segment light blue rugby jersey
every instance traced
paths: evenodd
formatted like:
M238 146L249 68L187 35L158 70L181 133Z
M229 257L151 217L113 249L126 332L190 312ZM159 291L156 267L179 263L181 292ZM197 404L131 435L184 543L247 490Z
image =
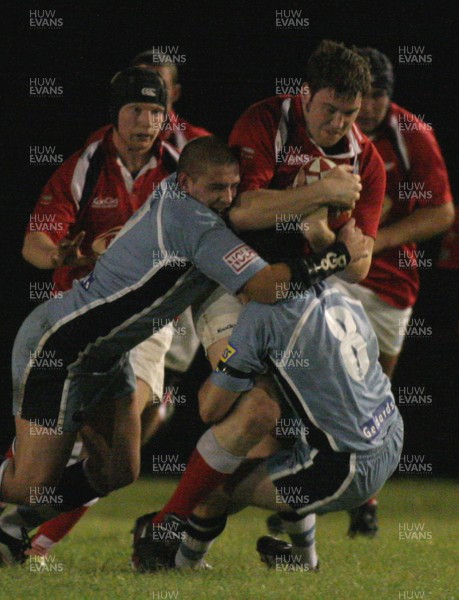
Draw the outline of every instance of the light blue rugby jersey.
M309 431L307 439L311 446L345 452L366 451L380 446L390 425L396 417L397 410L388 379L383 373L378 361L379 351L376 337L360 302L349 298L324 282L312 288L303 296L271 306L250 302L244 310L232 334L222 360L229 367L228 372L214 372L211 377L213 384L232 391L245 391L253 387L256 374L263 373L269 365L288 400ZM232 368L252 374L247 378L240 378L241 373L231 372Z
M174 174L163 181L142 208L133 215L97 262L94 271L80 281L75 281L71 290L64 293L62 298L50 300L36 309L29 318L41 321L48 332L42 342L48 347L55 345L66 355L66 364L70 364L79 352L96 357L105 357L107 362L134 346L180 314L201 295L210 292L215 285L211 279L222 285L231 293L237 292L253 275L266 266L265 262L250 248L230 231L218 215L179 189Z

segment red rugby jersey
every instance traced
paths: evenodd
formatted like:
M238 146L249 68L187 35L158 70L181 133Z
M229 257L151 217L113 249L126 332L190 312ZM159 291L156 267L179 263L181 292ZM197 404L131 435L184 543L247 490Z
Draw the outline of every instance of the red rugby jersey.
M102 138L97 138L83 149L74 154L61 165L46 184L30 219L27 231L43 231L56 243L66 236L73 237L80 231L84 230L86 234L81 247L82 253L86 255L100 254L135 211L142 206L160 181L175 170L178 154L170 144L158 140L154 143L150 160L141 170L134 179L119 158L112 140L112 127L107 127ZM79 215L79 204L91 158L101 143L104 151L102 167L85 209ZM55 269L53 276L56 290L65 290L70 288L73 280L81 278L91 270L90 266L84 267L62 267Z
M309 137L302 109L301 96L276 96L254 104L237 121L230 135L229 144L239 152L241 163L241 182L239 192L260 189L286 189L293 181L300 168L320 156L328 157L337 164L352 164L361 177L363 189L352 215L366 236L376 237L384 193L385 181L384 167L381 158L368 138L354 125L347 135L334 148L321 148ZM342 213L341 218L329 220L330 228L337 230L350 217L348 213Z
M382 227L400 220L418 208L441 205L452 200L446 167L431 125L424 122L408 111L392 103L384 122L375 134L373 141L384 162L387 176L386 193L390 198L392 203L381 224ZM416 255L416 244L412 242L383 252L373 257L371 268L368 277L361 283L379 295L383 300L396 307L403 308L414 305L419 291L419 278L416 266L422 259Z

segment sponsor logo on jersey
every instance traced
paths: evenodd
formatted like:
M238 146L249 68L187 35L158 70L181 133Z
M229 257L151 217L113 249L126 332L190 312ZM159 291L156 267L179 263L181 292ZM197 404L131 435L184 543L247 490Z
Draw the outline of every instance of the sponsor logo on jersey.
M94 208L101 209L109 209L118 207L119 202L118 198L108 197L104 198L98 197L96 197L92 202L91 206Z
M154 88L145 87L141 89L141 94L146 96L155 97L156 97L156 89Z
M42 204L46 205L52 203L53 199L53 196L51 195L42 195L40 199L40 204Z
M379 433L382 427L390 415L392 415L396 407L394 399L392 398L380 404L373 414L371 419L366 422L361 426L361 430L364 436L369 440L373 440Z
M239 274L245 270L249 265L255 261L258 257L257 253L251 248L245 244L241 244L237 246L223 257L224 262L237 274Z
M249 147L242 147L241 150L241 158L251 159L253 158L255 154L255 150Z
M220 359L220 361L226 363L232 356L236 354L237 350L229 344L228 344Z
M388 162L385 162L384 164L386 172L392 170L396 164L392 161Z

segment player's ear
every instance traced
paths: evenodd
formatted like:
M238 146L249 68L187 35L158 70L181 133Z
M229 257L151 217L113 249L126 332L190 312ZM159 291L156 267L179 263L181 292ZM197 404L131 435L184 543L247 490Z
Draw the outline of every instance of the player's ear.
M189 193L190 189L190 178L186 173L182 171L177 176L178 183L181 189L187 193Z

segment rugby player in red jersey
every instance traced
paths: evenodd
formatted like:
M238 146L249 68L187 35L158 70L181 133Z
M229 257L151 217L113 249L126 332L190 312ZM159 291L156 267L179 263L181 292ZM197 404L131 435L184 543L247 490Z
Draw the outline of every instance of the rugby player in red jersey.
M432 126L392 101L394 82L393 66L387 56L373 48L363 48L356 51L369 61L372 78L371 91L363 97L357 122L361 129L372 141L384 161L387 177L382 217L373 248L373 258L368 276L358 285L350 286L340 281L341 289L361 301L377 334L380 352L380 363L385 373L391 378L396 366L419 290L418 266L424 268L423 258L417 250L417 243L430 238L448 229L453 220L454 210L446 166ZM377 532L376 498L351 513L350 536L358 534L373 535Z

